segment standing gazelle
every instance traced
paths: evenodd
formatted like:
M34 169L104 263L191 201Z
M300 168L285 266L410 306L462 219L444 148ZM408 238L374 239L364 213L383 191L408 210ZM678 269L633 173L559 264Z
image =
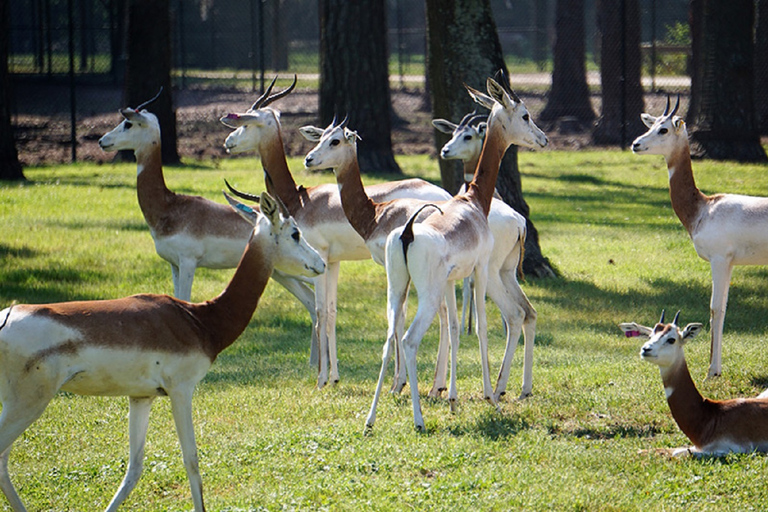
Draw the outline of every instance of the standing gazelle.
M204 509L192 415L192 397L195 386L205 375L219 353L233 343L247 326L274 268L290 273L313 277L323 272L325 265L321 257L303 238L292 218L281 216L276 201L265 193L261 199L261 214L241 204L237 210L253 224L252 234L235 273L225 290L217 297L204 303L194 304L164 295L137 295L115 300L61 303L42 305L14 305L0 312L0 399L2 406L0 417L0 487L16 512L26 510L10 480L7 463L12 443L40 416L59 390L85 395L130 396L129 423L130 457L125 477L106 510L115 511L135 486L142 472L144 446L151 404L157 396L169 396L195 509L200 512Z
M736 399L718 401L704 398L697 389L691 377L684 355L684 344L703 329L702 323L689 323L682 331L678 325L679 311L671 324L665 324L663 311L659 323L653 328L631 323L621 323L620 327L628 337L651 338L642 346L640 357L645 361L655 364L659 367L670 411L678 426L693 443L694 447L671 450L674 456L690 453L696 456L709 455L721 456L730 452L743 453L755 451L768 452L768 398L765 391L756 398Z
M679 100L670 113L668 97L664 113L657 118L645 113L640 116L650 130L635 140L632 147L633 152L661 155L665 157L669 174L669 184L672 207L691 238L698 255L710 263L712 283L710 309L711 347L709 377L719 376L722 371L722 335L731 277L734 265L759 265L768 264L768 198L729 194L704 195L696 186L692 169L687 130L684 121L675 115L679 106Z
M483 397L495 405L497 400L490 381L488 360L485 298L493 238L488 222L488 216L501 160L509 145L515 143L531 147L545 147L548 141L544 133L535 125L523 103L511 89L506 74L499 72L497 80L487 78L487 95L467 86L474 100L490 109L488 132L478 167L466 193L458 195L445 203L421 223L415 224L412 217L404 227L396 228L389 234L386 245L386 264L388 288L388 331L382 359L382 368L386 367L393 347L397 346L398 322L411 280L417 290L418 304L416 315L401 341L412 400L414 423L417 429L424 430L424 423L421 411L416 370L416 357L419 345L445 295L454 293L453 282L473 274L475 278L475 299L477 310L477 327L483 375ZM448 397L453 406L457 398L456 381L458 336L451 336L451 378ZM382 369L366 424L368 428L373 426L384 373ZM458 325L451 325L450 333L458 332Z

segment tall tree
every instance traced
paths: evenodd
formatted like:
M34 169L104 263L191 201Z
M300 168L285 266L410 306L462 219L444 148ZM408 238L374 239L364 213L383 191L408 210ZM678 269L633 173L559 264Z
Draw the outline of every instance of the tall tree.
M768 134L768 94L764 94L764 91L768 90L768 0L756 0L755 43L754 59L755 85L754 91L760 91L761 93L755 95L756 109L759 133L762 135Z
M10 82L8 69L9 37L10 4L8 0L0 0L0 180L25 180L22 167L19 161L11 124L10 97Z
M601 53L600 66L602 97L602 112L593 133L593 141L598 144L619 144L624 146L646 130L639 116L644 112L643 93L641 81L641 59L640 40L641 32L639 0L598 0L596 9L597 13L597 24L601 34Z
M161 127L162 160L164 164L177 164L180 160L177 149L176 115L172 101L171 66L171 41L170 0L129 0L128 15L128 55L125 84L125 101L128 106L134 107L155 96L162 86L163 91L159 98L147 108L157 116Z
M457 122L467 113L477 108L462 85L465 83L484 91L486 79L500 69L506 68L489 0L427 0L428 58L428 76L431 88L433 117L447 119ZM551 265L541 253L537 231L530 219L530 210L523 197L516 147L512 145L502 161L496 186L504 200L527 218L528 232L525 249L524 270L526 274L536 276L549 276L554 275ZM440 165L443 185L449 192L455 193L462 183L461 170L456 164L442 161ZM437 150L447 141L447 136L435 131Z
M588 126L596 117L591 105L586 75L585 28L585 7L584 0L557 0L556 9L554 56L552 83L546 106L539 116L540 121L553 122L562 117L575 117L582 126Z
M691 127L691 152L697 157L748 162L768 162L768 158L760 143L754 95L754 40L755 0L733 0L726 2L715 0L691 0L693 68L691 101L687 117L688 123Z
M389 82L387 33L385 0L354 1L344 0L320 0L320 121L325 125L330 123L334 116L349 116L349 126L357 130L362 139L357 147L361 171L373 171L401 173L392 151L391 130L391 99Z

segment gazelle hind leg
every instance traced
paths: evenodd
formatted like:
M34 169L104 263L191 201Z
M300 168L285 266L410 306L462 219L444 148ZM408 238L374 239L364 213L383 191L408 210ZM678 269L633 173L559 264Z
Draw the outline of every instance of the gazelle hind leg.
M433 386L428 396L433 397L439 397L446 388L446 384L449 350L449 344L451 341L451 327L449 323L449 318L450 306L446 306L446 301L442 301L438 310L438 314L440 323L440 333L437 358ZM456 311L455 302L455 291L453 296L454 312Z
M115 512L134 488L142 474L145 444L150 412L154 397L140 398L130 397L129 422L129 460L126 473L121 484L106 510L108 512Z

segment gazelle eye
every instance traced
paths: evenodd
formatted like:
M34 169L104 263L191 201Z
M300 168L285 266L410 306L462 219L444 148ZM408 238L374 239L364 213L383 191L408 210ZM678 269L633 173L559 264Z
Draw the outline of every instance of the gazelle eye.
M660 128L659 133L659 134L663 134L661 135L668 133L668 129L666 128Z
M330 146L334 147L340 144L340 140L338 139L334 139L330 142Z
M528 113L524 114L522 118L523 118L523 120L527 122L528 120L529 122L530 117Z
M676 338L675 337L671 337L667 339L667 343L671 345L675 343L676 342Z
M299 242L300 240L300 232L297 230L295 230L291 235L293 239L295 242Z
M465 141L470 141L472 138L472 136L470 135L465 135L464 138Z
M131 122L127 121L125 121L124 124L124 130L128 130L129 129L133 126Z

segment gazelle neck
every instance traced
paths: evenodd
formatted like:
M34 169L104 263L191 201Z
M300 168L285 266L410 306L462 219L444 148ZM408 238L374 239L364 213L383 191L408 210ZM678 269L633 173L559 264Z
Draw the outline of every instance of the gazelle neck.
M495 188L501 161L507 148L501 128L489 120L488 130L480 157L479 162L472 181L468 186L468 190L467 195L473 197L478 201L487 217L488 215Z
M700 210L707 198L696 186L692 169L689 144L686 139L672 154L666 157L669 175L670 196L673 209L687 230L691 234Z
M468 160L463 161L463 171L464 179L465 183L470 183L474 178L474 173L476 171L480 156L479 153L477 156Z
M714 410L713 402L702 397L691 377L684 357L676 366L666 369L661 369L661 375L671 413L679 427L696 446L701 446L705 430Z
M376 227L376 206L374 202L367 194L361 179L358 160L355 156L334 170L339 188L341 199L342 207L348 220L358 234L365 240L369 240Z
M160 216L164 213L167 202L175 194L167 188L164 178L162 164L161 146L158 140L156 144L134 150L137 161L137 192L139 205L147 223L152 229L156 226Z
M190 305L195 311L201 323L208 332L212 344L209 355L213 359L236 340L248 325L271 275L274 265L273 257L256 238L260 236L265 238L265 243L271 243L266 234L259 235L258 230L253 235L230 282L220 295L204 303Z
M272 183L267 182L267 189L282 200L291 215L296 215L297 211L301 209L302 203L300 195L296 184L288 167L280 127L278 123L276 132L272 138L262 141L259 147L259 153L261 157L262 166L269 175Z

